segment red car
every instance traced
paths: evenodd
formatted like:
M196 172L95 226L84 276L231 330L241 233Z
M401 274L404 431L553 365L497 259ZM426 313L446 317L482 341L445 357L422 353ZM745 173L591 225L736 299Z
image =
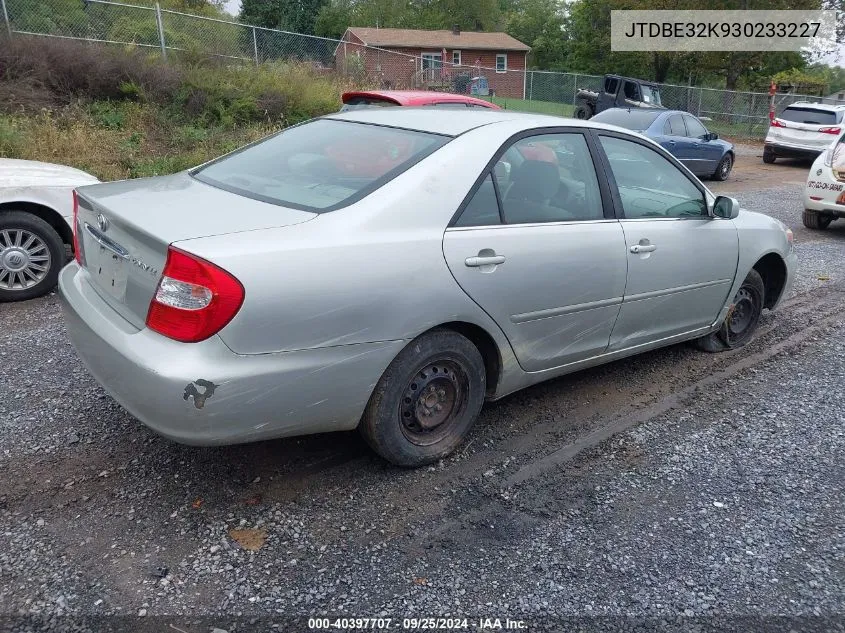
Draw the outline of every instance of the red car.
M499 110L497 105L484 100L466 95L429 91L376 90L377 91L358 91L343 93L342 98L343 104L341 111L365 107L392 106L433 106L481 108Z

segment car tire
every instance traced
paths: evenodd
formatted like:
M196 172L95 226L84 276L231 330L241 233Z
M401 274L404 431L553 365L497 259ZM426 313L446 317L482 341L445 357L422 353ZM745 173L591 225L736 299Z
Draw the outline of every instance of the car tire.
M826 230L833 220L833 216L817 212L809 209L805 209L802 214L802 221L805 227L816 230Z
M767 164L771 164L775 163L776 155L772 149L768 147L764 147L763 154L763 162Z
M765 285L761 275L753 268L748 274L733 299L733 306L719 330L695 341L696 346L701 350L712 353L720 352L741 347L748 343L757 327L762 310L765 303Z
M417 467L437 461L454 451L466 437L476 420L484 402L486 387L486 373L484 361L477 347L465 337L451 330L437 329L421 335L400 352L387 368L377 384L359 425L359 431L374 451L393 464L404 467Z
M0 212L0 302L7 302L27 300L44 295L56 286L59 272L66 260L66 251L64 243L54 228L40 217L21 211Z
M720 161L713 175L713 179L719 181L725 181L729 177L733 164L733 157L729 152Z
M581 103L577 106L574 113L576 119L585 120L590 119L593 114L592 109L589 105Z

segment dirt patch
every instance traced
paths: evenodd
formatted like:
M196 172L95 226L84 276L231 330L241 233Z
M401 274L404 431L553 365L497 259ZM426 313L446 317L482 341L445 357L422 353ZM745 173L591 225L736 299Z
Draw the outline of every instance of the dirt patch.
M732 172L726 181L722 182L712 180L705 183L715 194L759 190L795 184L803 185L806 181L808 173L813 161L806 159L796 159L778 158L774 164L766 164L762 162L763 143L735 143L736 159Z

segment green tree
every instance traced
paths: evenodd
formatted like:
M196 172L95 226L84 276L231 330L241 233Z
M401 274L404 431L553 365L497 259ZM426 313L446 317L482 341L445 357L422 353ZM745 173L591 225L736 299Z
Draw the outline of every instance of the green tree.
M516 0L508 7L504 17L506 31L512 36L532 47L528 64L533 68L547 70L565 69L566 56L568 44L564 27L564 17L562 8L557 0Z
M327 4L327 0L242 0L240 19L244 23L253 25L305 34L314 34L316 19L322 7Z

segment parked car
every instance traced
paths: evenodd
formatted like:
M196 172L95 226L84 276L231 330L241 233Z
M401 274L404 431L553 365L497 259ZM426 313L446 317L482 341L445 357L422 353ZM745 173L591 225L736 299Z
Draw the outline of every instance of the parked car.
M735 155L734 146L729 142L719 139L715 132L710 132L698 118L686 112L675 110L664 111L632 108L613 108L597 114L593 121L614 125L639 132L654 140L676 157L697 176L711 178L722 181L727 179L734 163Z
M463 94L457 94L429 91L373 90L375 91L358 91L343 93L342 98L343 105L340 112L363 108L390 106L430 106L456 108L467 107L499 110L499 106L485 100Z
M845 116L845 105L833 105L804 102L797 102L787 106L771 123L765 141L763 156L764 163L774 163L778 157L814 158L826 150L843 128L843 116Z
M42 162L0 158L0 302L23 300L41 296L55 287L59 272L68 259L67 249L72 248L72 232L70 224L72 212L72 191L74 187L99 182L94 176L73 168Z
M816 159L809 172L804 192L804 202L803 223L808 228L825 230L832 221L838 218L845 218L845 131L842 131L837 139Z
M639 135L607 126L548 116L477 110L442 113L432 108L377 108L336 114L293 127L189 172L78 188L74 224L80 249L59 277L68 334L93 375L124 407L160 434L190 444L222 444L358 428L374 450L395 464L418 467L451 453L468 434L485 400L495 400L542 380L688 339L713 352L746 344L764 308L774 308L791 286L796 264L791 232L775 218L740 210L737 200L715 196L662 147Z
M587 119L610 108L623 107L657 108L662 109L659 87L655 84L634 78L611 75L605 75L602 84L602 90L598 92L585 89L577 90L575 97L575 117L579 119Z

